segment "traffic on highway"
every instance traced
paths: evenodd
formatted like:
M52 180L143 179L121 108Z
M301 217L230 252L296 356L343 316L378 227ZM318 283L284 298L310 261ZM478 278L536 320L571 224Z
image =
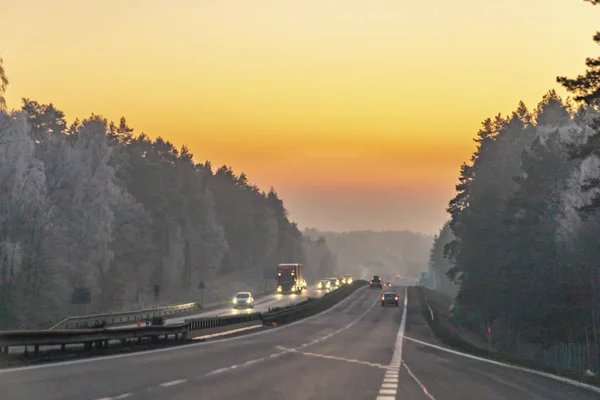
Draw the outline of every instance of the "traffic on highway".
M600 71L599 42L600 0L444 1L82 1L2 0L0 11L0 400L321 400L600 400Z
M413 286L406 286L407 282L398 282L391 289L372 290L370 285L364 286L334 306L314 316L275 328L235 337L170 348L28 367L0 370L1 400L33 399L56 400L170 399L179 400L194 398L211 399L376 399L381 400L404 399L442 399L461 400L466 398L523 400L528 399L598 399L600 389L589 389L583 384L567 383L563 380L461 353L441 344L432 333L418 308ZM276 294L256 301L255 307L263 309L289 300ZM250 299L251 293L240 293L235 298ZM307 290L315 296L319 290L315 285ZM228 312L224 309L213 312Z

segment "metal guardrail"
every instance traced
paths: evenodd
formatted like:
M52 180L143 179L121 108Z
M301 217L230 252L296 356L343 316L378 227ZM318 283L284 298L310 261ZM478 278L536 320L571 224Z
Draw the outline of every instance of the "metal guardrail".
M204 329L216 328L225 326L254 321L262 320L262 315L259 311L255 313L211 318L186 319L185 322L189 331L196 331Z
M39 346L44 346L61 345L64 351L65 345L78 344L87 344L89 349L93 343L96 343L101 347L111 340L142 339L143 338L174 335L183 337L188 329L187 324L174 324L166 326L153 326L129 328L125 328L116 330L100 329L92 329L64 330L50 331L46 330L40 331L20 331L0 332L0 348L2 348L3 352L8 353L8 347L19 346L30 346L34 346L36 354L39 350Z
M180 315L185 313L196 312L203 310L203 306L196 302L172 306L125 312L100 314L85 316L79 316L69 317L60 322L49 329L50 331L60 329L78 329L96 326L103 324L103 326L114 326L132 324L157 316L166 317L173 315Z
M194 332L258 321L262 321L262 313L255 313L218 317L190 319L180 324L146 326L110 329L83 329L43 330L9 331L0 332L0 349L5 353L9 353L8 347L25 347L25 354L28 346L34 346L34 353L38 353L41 346L53 346L60 345L64 352L66 345L84 344L89 350L95 342L97 348L106 347L109 341L119 340L123 342L128 339L156 338L162 336L166 338L174 335L176 339L187 339L187 332Z
M352 285L343 287L320 298L311 300L305 303L266 313L256 313L217 317L205 318L186 319L184 323L169 325L158 325L109 329L66 329L44 330L10 331L0 332L0 348L4 353L8 353L8 347L25 347L25 354L28 346L34 346L34 353L38 353L41 346L53 346L60 345L64 352L66 345L83 344L90 350L94 342L98 348L107 346L109 341L119 340L123 343L130 339L157 338L161 336L173 336L177 339L187 339L187 332L193 332L260 321L264 324L281 323L289 322L310 316L327 309L351 294L359 288L368 283L364 281L357 281ZM103 315L96 315L83 318L83 320L90 321L100 320ZM129 322L137 321L140 316L140 312L136 313L120 313L125 316L135 315L136 319L130 319Z

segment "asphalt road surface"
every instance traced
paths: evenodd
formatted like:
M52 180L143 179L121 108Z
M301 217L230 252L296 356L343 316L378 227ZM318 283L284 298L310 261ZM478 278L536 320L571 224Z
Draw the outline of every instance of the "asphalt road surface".
M407 298L408 307L380 307L380 290L364 287L334 307L323 313L296 323L239 337L141 353L0 371L0 399L5 400L70 400L165 399L169 400L200 399L333 399L367 399L371 400L412 399L422 400L505 399L515 400L598 399L600 394L548 378L450 352L437 342L411 298ZM405 287L395 288L405 301Z

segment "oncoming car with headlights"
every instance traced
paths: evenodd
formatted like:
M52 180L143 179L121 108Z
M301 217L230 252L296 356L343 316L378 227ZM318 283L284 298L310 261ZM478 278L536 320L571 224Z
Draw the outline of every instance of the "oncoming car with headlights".
M332 289L337 288L340 286L340 282L338 278L329 278L330 285Z
M330 287L331 285L329 280L325 279L321 280L320 280L317 285L317 289L321 290L324 289L330 289Z
M233 303L233 308L254 308L254 300L252 294L249 292L238 292L235 296L232 301Z

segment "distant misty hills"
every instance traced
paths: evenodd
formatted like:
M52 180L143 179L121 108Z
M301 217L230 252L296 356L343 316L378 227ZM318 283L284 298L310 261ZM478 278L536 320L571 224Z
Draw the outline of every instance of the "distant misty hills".
M384 278L395 272L405 276L418 278L420 273L428 270L429 257L434 237L430 235L408 231L373 231L367 230L340 232L320 231L313 228L303 230L303 234L314 240L322 236L333 253L337 255L337 273L352 273L361 278L369 278L374 274L379 274Z

